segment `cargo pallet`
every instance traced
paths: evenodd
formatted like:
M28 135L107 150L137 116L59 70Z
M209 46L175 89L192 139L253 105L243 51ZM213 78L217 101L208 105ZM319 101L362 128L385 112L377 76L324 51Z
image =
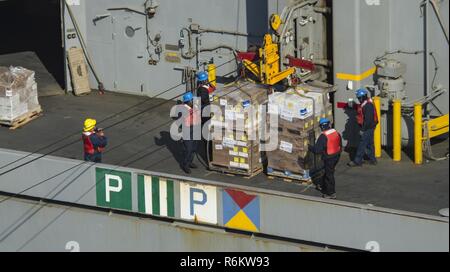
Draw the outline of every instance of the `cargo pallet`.
M306 171L303 173L294 173L290 171L287 171L279 170L268 167L267 170L267 175L270 177L275 177L282 178L287 182L304 184L309 185L313 183L313 179L321 176L321 170L317 171L309 172L311 171Z
M219 165L213 164L215 163L210 163L209 166L209 170L223 174L242 176L243 176L248 179L250 179L262 173L263 172L263 168L258 168L254 171L243 169L227 167Z
M41 107L38 108L32 111L26 113L18 117L11 121L12 120L0 120L0 125L4 126L9 127L10 130L15 130L27 124L32 121L41 116L43 111Z

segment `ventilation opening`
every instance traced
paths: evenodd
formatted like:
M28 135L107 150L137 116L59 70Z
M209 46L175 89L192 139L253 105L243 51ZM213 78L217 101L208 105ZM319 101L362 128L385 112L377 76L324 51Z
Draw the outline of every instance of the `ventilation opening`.
M64 69L64 51L62 46L61 19L61 9L59 0L0 0L0 24L3 28L0 32L0 66L22 66L32 70L36 69L36 77L39 85L43 87L49 84L55 84L59 89L64 88L65 84Z

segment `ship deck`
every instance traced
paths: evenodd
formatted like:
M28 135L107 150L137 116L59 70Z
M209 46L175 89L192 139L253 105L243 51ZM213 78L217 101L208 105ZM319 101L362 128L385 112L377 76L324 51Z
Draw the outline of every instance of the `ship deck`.
M114 116L98 126L105 127L119 123L105 132L110 139L109 151L104 157L104 163L179 175L184 175L178 164L183 157L181 144L171 139L169 132L171 121L168 113L175 102L123 94L109 93L101 95L95 92L89 96L77 97L69 94L39 98L45 114L16 131L0 126L0 148L11 149L28 152L33 152L65 137L64 141L37 152L42 154L61 147L65 147L51 155L74 159L82 159L82 143L76 141L80 136L83 120L89 116L100 120ZM378 166L368 166L356 169L350 169L345 165L349 160L349 154L345 153L338 166L336 174L338 199L344 201L433 215L438 215L438 211L449 206L449 173L448 160L437 162L430 162L420 166L415 166L408 154L404 154L402 162L394 163L388 154L384 153ZM235 176L230 176L208 171L202 160L196 158L199 169L194 169L191 177L274 190L320 197L320 193L314 188L287 182L282 179L270 179L263 173L251 179ZM442 156L448 152L448 139L433 145L436 156ZM64 146L73 141L77 143Z

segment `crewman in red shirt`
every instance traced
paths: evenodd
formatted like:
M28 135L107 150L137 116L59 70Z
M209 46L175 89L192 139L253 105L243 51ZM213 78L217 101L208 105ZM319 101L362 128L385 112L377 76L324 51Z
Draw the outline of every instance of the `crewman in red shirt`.
M197 152L199 140L194 139L194 129L201 129L201 118L200 109L197 109L193 102L194 98L192 92L187 92L183 97L183 106L188 110L188 114L184 116L183 125L183 143L185 150L185 155L181 167L184 172L191 175L191 169L194 169L198 167L193 163L194 156Z
M108 143L108 140L103 131L104 130L96 128L97 121L89 118L85 121L82 136L83 145L84 153L84 160L97 163L102 163L102 154L104 150Z
M340 159L341 154L343 149L342 146L342 138L339 132L331 128L331 124L330 120L326 118L322 118L320 121L320 127L322 132L314 146L310 146L309 149L313 153L322 155L322 159L324 163L325 169L325 173L323 178L319 184L317 184L317 188L323 193L323 197L329 199L336 199L335 181L334 172L335 174L335 169Z
M359 89L356 94L361 106L357 107L357 122L360 127L362 135L354 161L348 163L348 167L357 167L362 166L365 155L367 155L369 160L369 164L373 165L377 165L377 160L375 156L374 137L375 130L379 122L379 118L374 104L372 100L369 96L369 92L365 89Z

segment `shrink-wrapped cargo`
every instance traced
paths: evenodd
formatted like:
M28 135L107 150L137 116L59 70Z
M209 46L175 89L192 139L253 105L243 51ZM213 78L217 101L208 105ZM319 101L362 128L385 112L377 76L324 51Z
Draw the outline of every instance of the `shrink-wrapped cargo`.
M319 119L325 117L329 119L333 122L333 115L332 106L329 101L329 92L332 86L326 86L320 87L308 85L300 85L294 89L290 89L283 93L275 93L269 96L268 109L269 114L268 121L275 117L278 121L278 147L274 150L270 150L266 152L267 162L267 171L269 175L283 176L298 179L309 179L310 173L321 168L320 156L316 156L308 151L308 146L314 143L321 132L319 126Z
M14 126L18 123L23 123L24 120L29 119L34 115L38 114L42 111L38 100L37 85L35 81L35 73L27 69L20 67L12 67L8 68L4 67L0 67L0 123L4 125Z
M214 138L212 148L212 156L210 164L210 169L221 171L227 173L240 174L252 176L262 171L262 165L260 151L260 139L259 130L265 119L265 108L267 101L267 87L247 81L240 81L216 91L212 105L221 109L218 113L213 114L211 122L212 128L212 134Z

